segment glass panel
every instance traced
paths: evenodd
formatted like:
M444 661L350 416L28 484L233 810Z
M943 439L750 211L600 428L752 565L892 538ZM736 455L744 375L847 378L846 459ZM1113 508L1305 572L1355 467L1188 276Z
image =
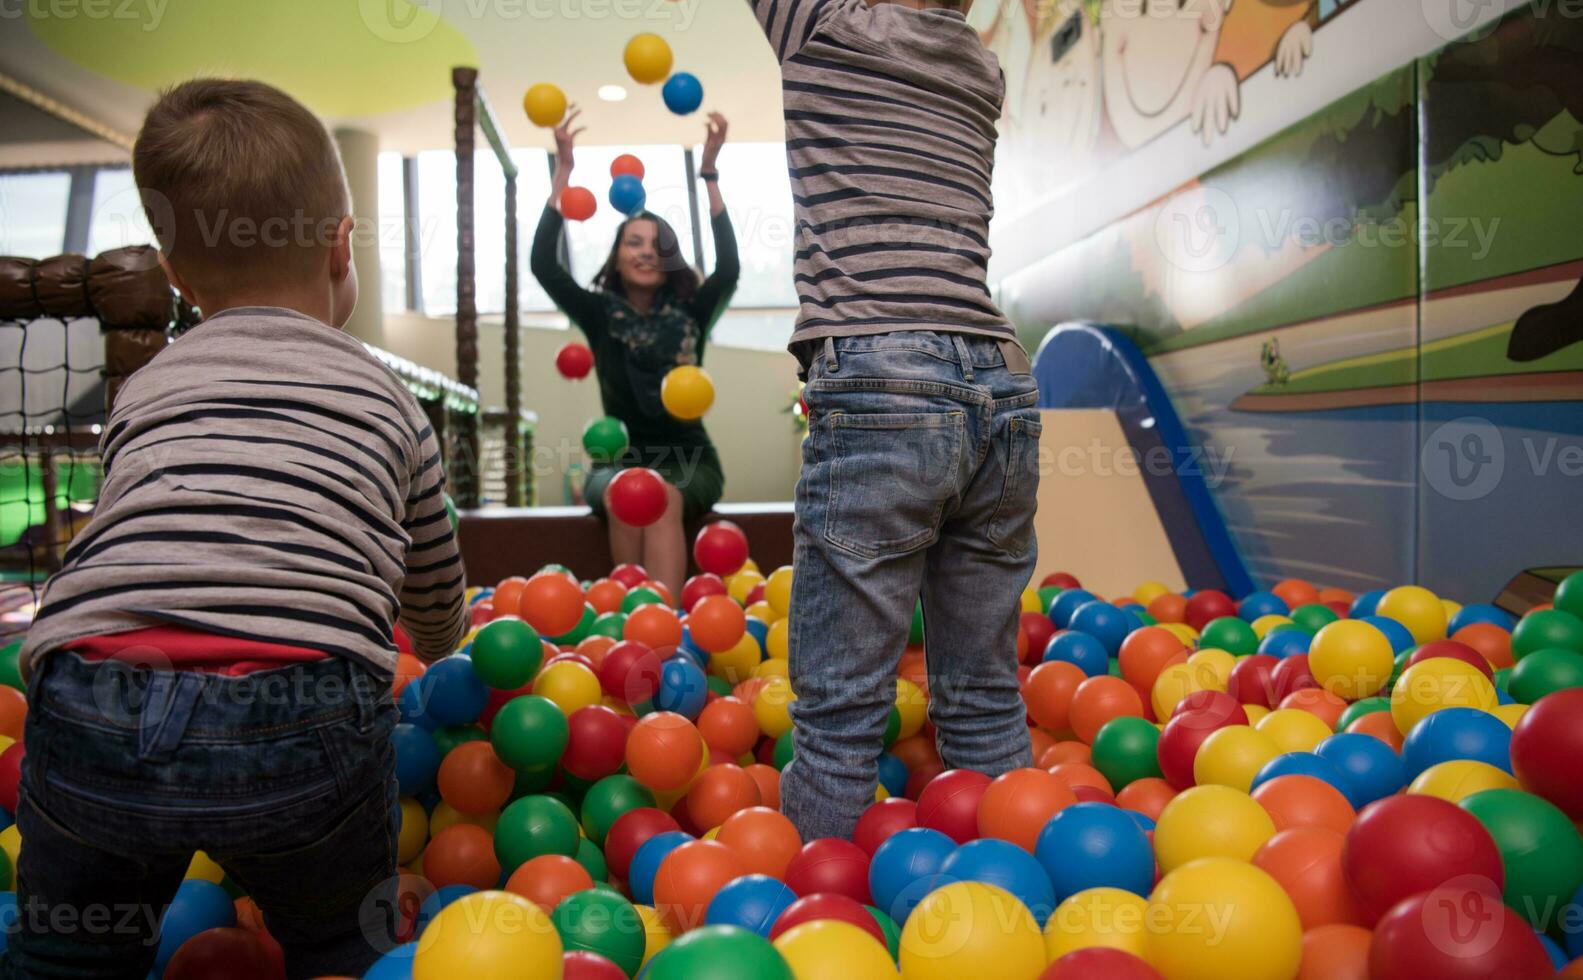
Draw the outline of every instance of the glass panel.
M62 254L71 177L62 171L45 173L0 175L0 254L39 259Z
M154 237L146 218L130 168L115 168L98 170L94 178L92 211L89 230L88 254L92 256L104 251L130 245L154 244Z

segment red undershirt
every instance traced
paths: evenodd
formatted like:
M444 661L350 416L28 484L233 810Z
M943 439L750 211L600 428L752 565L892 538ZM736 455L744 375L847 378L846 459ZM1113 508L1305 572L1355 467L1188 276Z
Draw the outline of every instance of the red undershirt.
M163 625L121 633L81 638L61 647L91 661L115 659L149 665L152 657L158 657L162 666L168 662L169 668L233 676L325 659L330 655L320 650L216 635L178 626Z

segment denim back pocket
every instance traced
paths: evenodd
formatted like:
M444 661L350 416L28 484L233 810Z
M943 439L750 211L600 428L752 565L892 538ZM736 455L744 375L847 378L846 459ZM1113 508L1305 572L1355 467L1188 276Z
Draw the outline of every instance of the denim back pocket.
M1033 521L1036 509L1039 477L1039 446L1043 427L1040 421L1024 416L1012 416L1007 420L1003 439L997 439L991 453L991 460L999 462L1004 468L1002 492L985 534L994 545L1013 557L1024 557L1034 544Z
M962 410L919 414L849 414L838 411L827 416L833 453L825 536L830 543L863 558L891 557L911 552L935 539L946 502L958 493L966 416Z

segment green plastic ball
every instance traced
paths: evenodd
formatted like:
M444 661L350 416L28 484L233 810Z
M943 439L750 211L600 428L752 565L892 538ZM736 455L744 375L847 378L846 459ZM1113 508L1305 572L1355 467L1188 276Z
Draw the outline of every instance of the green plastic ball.
M14 883L13 867L8 853L0 848L0 890L9 891L13 889Z
M1151 626L1158 625L1158 620L1146 611L1134 610L1134 614L1144 626Z
M582 837L575 858L587 871L597 886L606 882L608 878L608 865L601 849L586 837Z
M899 959L900 934L900 928L892 918L884 912L873 906L864 906L879 926L884 936L890 956L894 960Z
M1512 668L1508 682L1508 693L1518 702L1531 704L1548 694L1567 688L1583 687L1583 654L1564 649L1543 649L1530 652Z
M898 708L892 704L888 717L883 739L884 748L888 749L892 747L899 736L901 728L902 719Z
M1117 791L1138 779L1162 776L1158 762L1157 749L1160 733L1154 724L1140 717L1123 716L1111 719L1098 730L1091 747L1093 766L1101 772Z
M1293 623L1310 632L1316 633L1325 626L1340 619L1339 615L1333 610L1321 604L1308 604L1296 608L1290 614Z
M590 635L597 618L597 614L591 605L585 603L578 624L565 634L552 638L552 642L561 646L574 646Z
M521 695L506 703L495 716L490 729L490 738L498 759L517 770L536 770L553 765L559 761L568 741L568 725L566 717L555 703L537 695Z
M454 501L448 493L442 495L445 508L448 518L453 529L459 529L459 515Z
M1397 681L1406 668L1407 661L1416 650L1416 645L1396 655L1393 662L1392 673L1385 687L1387 691L1395 687Z
M1198 643L1200 649L1221 649L1236 655L1252 654L1256 652L1259 645L1259 638L1250 625L1238 617L1227 616L1215 619L1206 624L1200 635Z
M594 462L607 463L613 461L622 455L629 446L629 435L624 423L614 417L606 416L589 421L583 430L582 443L586 453Z
M1568 575L1558 586L1552 601L1554 608L1564 611L1583 621L1583 570Z
M458 746L468 742L485 740L488 736L474 724L441 727L433 732L433 738L440 752L442 758Z
M921 600L915 602L909 633L908 646L918 646L924 643L924 624Z
M1107 665L1107 672L1109 676L1116 677L1123 677L1119 661L1116 657L1109 657Z
M580 840L576 818L570 809L558 799L545 795L535 795L522 798L508 805L500 815L494 834L495 854L507 876L531 858L551 854L572 857L576 855Z
M793 730L788 730L776 739L773 754L773 765L778 770L783 770L795 757L795 751L793 735Z
M1064 590L1062 586L1046 586L1036 590L1041 604L1041 612L1047 616L1050 609L1057 596Z
M705 681L709 691L721 697L729 696L733 689L731 683L723 677L716 675L709 675Z
M702 927L686 933L656 954L644 971L645 980L794 980L791 969L767 939L739 927L719 925Z
M1514 658L1519 661L1529 654L1538 650L1559 648L1583 653L1583 619L1559 609L1549 609L1530 613L1522 618L1513 630L1511 643Z
M1511 675L1513 671L1513 667L1505 667L1494 670L1492 677L1493 682L1497 690L1510 694L1509 686Z
M516 777L511 796L512 800L541 793L553 783L556 771L552 765L538 769L524 770L520 769L516 771Z
M25 693L27 687L20 676L18 658L23 641L19 639L0 647L0 684L12 687Z
M639 586L626 593L621 602L621 612L629 615L637 609L645 605L656 604L665 605L664 599L656 590L643 586Z
M514 690L526 684L537 674L543 660L543 644L536 629L517 617L503 617L493 620L480 629L472 640L471 657L474 672L486 686L499 690Z
M1339 733L1345 731L1355 720L1367 714L1390 710L1390 698L1381 696L1374 696L1361 699L1347 706L1339 717L1335 726L1335 731Z
M629 976L635 975L642 963L646 942L645 930L641 918L633 905L613 890L594 888L570 894L554 907L552 920L567 952L590 951L608 959Z
M602 635L619 641L623 638L626 616L620 612L609 612L600 615L595 619L589 631L589 635Z
M588 837L601 846L610 827L620 816L633 809L655 806L655 799L651 791L628 775L611 775L600 780L590 787L582 802L582 825Z
M1505 874L1505 903L1539 929L1548 929L1565 907L1583 880L1583 841L1578 830L1561 810L1538 796L1515 789L1492 789L1472 794L1459 803L1489 831L1501 855Z

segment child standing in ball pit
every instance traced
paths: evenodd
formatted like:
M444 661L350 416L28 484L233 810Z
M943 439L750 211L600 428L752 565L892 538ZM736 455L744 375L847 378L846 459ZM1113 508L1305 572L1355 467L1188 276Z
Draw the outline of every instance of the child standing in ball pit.
M873 794L898 661L906 643L914 604L921 596L933 720L944 765L995 775L1030 764L1030 744L1016 673L1018 599L1035 566L1033 519L1038 478L1037 390L1025 352L986 288L993 152L1005 85L997 63L965 21L967 0L749 0L782 67L788 158L796 216L796 280L801 308L791 346L803 369L810 426L796 498L795 576L790 614L795 758L783 775L782 804L805 838L849 835Z
M340 331L357 299L349 196L337 152L322 123L287 95L255 81L196 80L164 92L148 114L133 151L133 168L168 278L206 317L127 381L110 413L101 448L105 476L98 507L48 584L19 660L30 684L24 769L16 819L22 838L17 887L18 923L0 965L4 977L146 977L156 957L160 913L178 889L195 849L205 851L256 901L293 977L361 973L379 956L396 863L397 838L391 681L398 657L392 627L398 612L422 657L449 654L465 629L462 566L445 503L438 442L415 398L359 342Z

